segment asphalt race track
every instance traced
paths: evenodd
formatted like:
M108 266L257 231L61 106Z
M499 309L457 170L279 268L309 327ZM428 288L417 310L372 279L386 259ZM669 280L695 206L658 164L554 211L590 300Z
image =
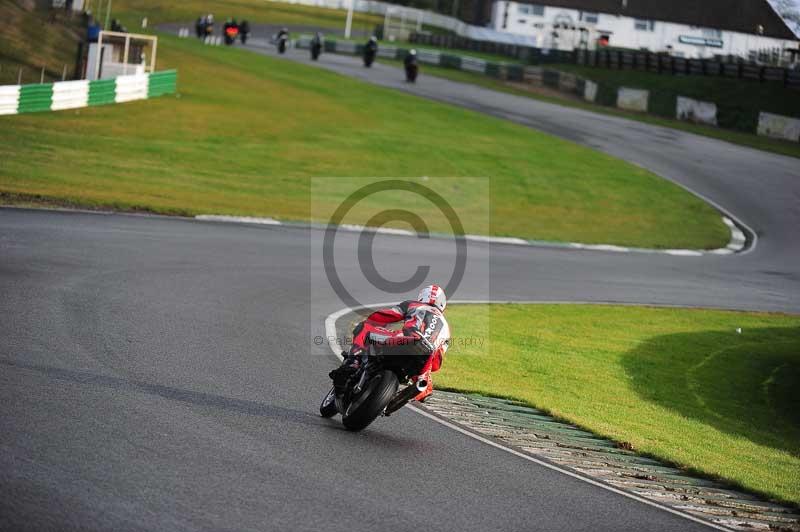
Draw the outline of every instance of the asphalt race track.
M0 209L0 529L5 530L538 530L701 530L707 527L522 460L405 410L357 435L318 417L317 407L334 363L326 346L314 345L313 336L328 315L344 306L330 290L309 291L318 274L309 256L323 232L282 226L256 227L143 216ZM674 131L568 109L423 76L415 88L402 84L399 70L379 65L366 72L354 58L324 55L321 66L502 116L520 111L520 121L642 164L709 197L759 234L753 251L739 256L675 257L472 244L470 260L490 263L491 290L467 276L457 299L614 301L800 312L800 253L795 232L800 223L800 185L797 161ZM380 235L374 242L383 275L402 277L425 255L434 276L451 274L451 250L434 241ZM336 242L345 253L356 249L358 234L341 233ZM344 283L361 277L356 264L338 268ZM368 285L353 294L365 301L375 300ZM413 243L416 256L404 252Z

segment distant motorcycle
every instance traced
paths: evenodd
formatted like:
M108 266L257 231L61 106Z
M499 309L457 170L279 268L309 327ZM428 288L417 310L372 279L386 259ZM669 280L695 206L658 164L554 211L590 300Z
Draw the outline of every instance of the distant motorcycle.
M275 38L275 42L277 46L279 54L285 54L287 47L289 34L287 29L281 29Z
M224 36L225 44L229 46L235 44L236 40L239 35L239 30L237 26L231 25L227 25L224 31Z
M323 44L323 39L320 33L317 33L313 38L310 45L310 49L311 59L315 61L318 60L322 50Z
M412 49L407 55L404 60L404 64L406 79L407 82L411 83L415 83L418 75L418 67L416 50Z
M359 369L341 387L333 386L320 404L320 415L327 418L332 417L338 413L342 415L342 423L348 430L357 431L364 429L379 416L388 416L401 408L427 388L429 377L427 373L422 373L427 357L412 354L402 355L395 352L390 353L384 348L372 344L362 357ZM408 384L399 390L400 383Z
M365 46L364 51L363 57L364 65L367 68L371 67L377 55L378 49L377 38L374 36L372 36Z
M250 30L249 22L247 20L243 20L239 25L239 34L242 45L246 44Z

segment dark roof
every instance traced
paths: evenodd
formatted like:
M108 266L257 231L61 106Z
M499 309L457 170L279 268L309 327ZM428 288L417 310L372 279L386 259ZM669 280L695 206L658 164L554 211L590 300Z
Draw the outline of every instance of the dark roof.
M626 0L550 0L518 0L524 3L528 3L574 9L684 24L709 28L756 34L758 25L764 26L764 36L791 40L798 40L795 35L768 3L767 0Z

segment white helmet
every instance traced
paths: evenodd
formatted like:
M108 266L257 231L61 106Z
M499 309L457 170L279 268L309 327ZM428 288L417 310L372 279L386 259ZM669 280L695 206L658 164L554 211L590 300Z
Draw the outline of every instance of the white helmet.
M422 289L419 294L417 300L424 303L437 307L440 311L444 311L447 303L447 299L444 291L439 285L429 285Z

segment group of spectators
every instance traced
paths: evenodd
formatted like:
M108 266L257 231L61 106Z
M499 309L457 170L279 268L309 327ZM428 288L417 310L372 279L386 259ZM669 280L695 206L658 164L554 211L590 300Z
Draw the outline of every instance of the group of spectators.
M229 19L223 24L222 33L229 45L239 37L242 43L246 43L250 31L250 27L247 19L237 23L236 19ZM201 39L214 34L214 17L212 13L198 18L196 22L196 36Z

